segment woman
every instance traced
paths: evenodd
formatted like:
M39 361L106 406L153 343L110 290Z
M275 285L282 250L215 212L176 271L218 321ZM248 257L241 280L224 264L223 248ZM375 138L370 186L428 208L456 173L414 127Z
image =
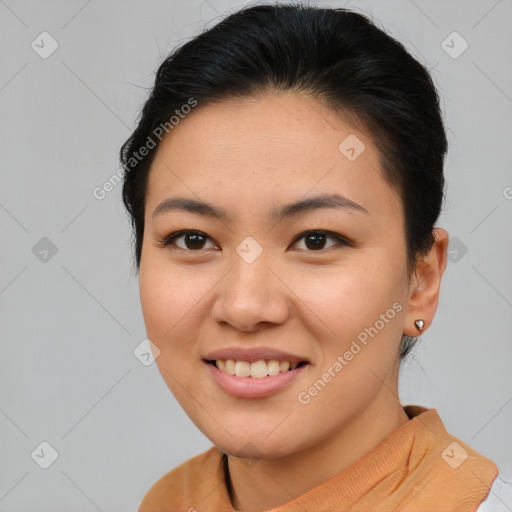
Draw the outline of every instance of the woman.
M164 475L146 494L139 512L305 510L453 511L502 510L491 501L499 494L505 500L496 465L447 432L435 409L401 404L398 395L398 368L418 337L432 324L447 259L448 232L435 225L441 210L444 186L443 165L447 144L437 93L428 72L396 41L363 16L345 9L323 9L299 5L246 7L178 49L162 63L136 129L120 151L125 174L124 201L132 219L142 307L148 335L163 379L190 418L215 446Z

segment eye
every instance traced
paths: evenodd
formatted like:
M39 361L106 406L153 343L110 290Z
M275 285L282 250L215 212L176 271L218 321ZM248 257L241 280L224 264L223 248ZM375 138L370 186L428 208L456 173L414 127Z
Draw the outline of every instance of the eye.
M340 235L331 232L320 230L318 230L304 232L295 239L294 244L304 238L304 244L308 251L309 252L319 251L330 248L336 245L340 245L351 246L352 244L346 239ZM330 239L338 243L325 248L326 239Z
M203 232L191 230L182 230L170 234L163 239L158 241L158 245L165 248L178 249L190 252L197 252L204 249L209 249L205 246L208 240L213 241L210 237ZM348 246L354 246L351 242L338 234L322 230L310 230L299 235L294 241L292 245L296 244L303 239L307 252L317 252L337 245ZM331 238L335 243L330 246L326 247L326 240ZM219 247L212 243L214 249Z
M191 252L196 252L196 250L201 250L205 248L205 240L211 240L209 236L202 232L189 230L185 230L172 233L164 238L163 240L159 240L159 246L166 247L174 246L179 249ZM184 246L183 246L176 242L182 238ZM218 247L214 245L213 248Z

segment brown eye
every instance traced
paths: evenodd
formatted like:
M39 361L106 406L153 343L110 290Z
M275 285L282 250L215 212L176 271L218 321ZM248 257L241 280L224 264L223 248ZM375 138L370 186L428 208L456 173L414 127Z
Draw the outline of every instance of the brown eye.
M322 249L325 247L326 239L326 235L317 233L312 233L305 236L305 244L308 249L314 249L312 250Z
M184 237L184 242L185 246L189 249L202 249L205 244L205 238L203 235L194 233L189 233L191 234L185 234Z
M302 234L296 239L295 244L302 239L304 239L304 244L307 251L311 252L316 251L320 251L326 249L326 241L329 239L333 240L338 243L331 244L327 249L334 246L339 245L349 245L348 241L347 241L339 235L332 233L324 231L309 231Z
M218 248L209 236L202 232L190 230L182 230L171 234L159 241L159 245L171 249L177 249L190 252L198 252L204 249ZM317 252L337 246L352 246L351 242L343 237L335 233L319 230L311 230L303 233L295 239L294 245L303 239L305 248L300 250L305 250L308 252ZM205 247L209 240L212 245L211 247ZM334 242L326 246L329 239Z
M194 252L205 248L205 245L210 238L204 233L196 231L181 231L172 233L159 243L164 247L177 248L186 251ZM214 244L213 247L217 247ZM178 244L177 242L181 240Z

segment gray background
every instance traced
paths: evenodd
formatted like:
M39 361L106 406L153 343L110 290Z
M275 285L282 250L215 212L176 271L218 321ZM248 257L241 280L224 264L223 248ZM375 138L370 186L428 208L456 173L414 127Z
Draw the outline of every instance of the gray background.
M171 49L246 2L225 0L155 1L46 1L0 0L0 109L1 172L0 205L1 244L0 271L1 358L0 365L0 511L135 511L146 490L164 473L211 445L181 410L154 365L145 366L132 353L146 336L139 304L137 280L131 269L130 227L120 201L120 184L99 201L92 193L118 170L118 149L130 133L160 61ZM450 145L446 171L448 197L440 224L454 237L435 322L421 340L421 346L403 367L400 388L402 402L436 408L449 431L495 462L506 478L512 479L512 271L512 176L511 169L512 113L512 0L458 1L395 0L384 2L316 2L325 6L350 6L371 14L431 70L441 93ZM455 30L470 44L458 58L448 55L441 43ZM59 43L56 51L45 60L30 46L33 41L50 49L38 36L45 30ZM48 470L39 466L50 450L36 450L46 440L59 454ZM462 40L448 40L453 52L461 49Z

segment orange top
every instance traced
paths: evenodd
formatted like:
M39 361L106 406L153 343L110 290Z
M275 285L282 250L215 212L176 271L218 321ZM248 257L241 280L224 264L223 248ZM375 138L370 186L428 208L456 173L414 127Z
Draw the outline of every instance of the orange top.
M478 506L487 496L498 469L495 463L476 452L463 442L447 432L436 410L408 404L404 409L410 420L391 434L365 456L340 474L287 503L271 510L277 512L333 511L384 512L475 512ZM234 512L226 485L225 471L227 467L223 453L214 446L207 451L189 460L163 476L148 490L137 512Z

